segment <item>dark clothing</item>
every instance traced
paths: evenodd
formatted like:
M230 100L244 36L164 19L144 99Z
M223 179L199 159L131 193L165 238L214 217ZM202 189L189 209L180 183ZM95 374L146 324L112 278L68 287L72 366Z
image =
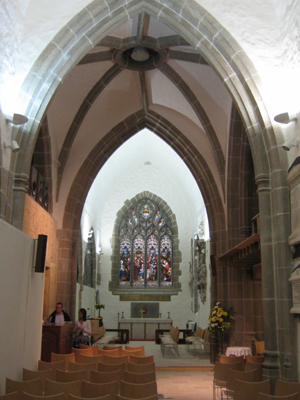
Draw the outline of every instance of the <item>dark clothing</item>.
M55 323L55 321L56 311L54 311L49 317L49 322L51 323ZM71 321L70 317L69 316L66 312L62 310L62 312L64 316L64 321Z

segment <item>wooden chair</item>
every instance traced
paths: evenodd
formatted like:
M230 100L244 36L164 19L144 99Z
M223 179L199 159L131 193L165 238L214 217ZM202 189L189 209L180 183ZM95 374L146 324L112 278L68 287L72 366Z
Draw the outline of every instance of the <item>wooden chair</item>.
M12 392L12 393L0 395L0 400L21 400L22 394L17 392Z
M95 356L98 355L98 349L99 351L98 345L91 345L93 346L84 345L80 344L79 347L79 349L88 349L86 348L90 349L91 348L93 352L94 357Z
M298 400L299 398L299 394L297 391L296 393L283 395L282 396L270 395L265 394L261 393L258 393L257 400Z
M156 400L158 399L157 395L154 395L149 397L141 399L139 400ZM126 397L120 395L116 395L116 400L132 400L130 399L129 399Z
M134 373L144 373L148 372L155 371L155 363L145 364L134 364L129 362L127 365L127 370Z
M122 354L120 355L127 355L128 360L130 363L130 356L132 355L137 356L144 357L144 351L142 349L134 350L123 350L122 348Z
M263 363L265 359L265 357L263 356L257 356L247 355L246 358L246 363L249 362L250 362L254 364L263 364Z
M124 397L126 397L130 399L141 399L147 397L153 396L157 396L157 385L156 381L150 382L151 383L137 384L131 383L123 381L121 381L121 386L120 395Z
M145 356L145 351L144 346L139 346L133 347L135 346L129 346L125 345L125 350L136 350L134 349L142 350L143 352L142 356Z
M300 400L300 382L293 382L285 381L278 379L277 380L275 386L275 396L279 396L290 395L296 392L298 392L299 396L298 399Z
M78 359L78 355L81 354L89 356L93 356L93 350L91 346L88 346L88 348L82 349L79 348L79 349L72 347L71 352L75 354L75 362L79 362Z
M12 392L17 392L20 394L24 392L35 395L42 395L43 393L43 387L41 379L36 379L28 381L18 381L7 378L6 379L6 387L5 394L14 393Z
M75 372L85 370L87 371L87 378L84 380L90 381L90 374L91 370L93 370L97 371L98 365L97 361L89 364L75 363L69 362L68 368L68 372Z
M121 354L122 352L122 348L121 344L120 346L109 346L103 345L102 349L104 350L113 351L118 350L119 352L119 356L123 355Z
M118 392L118 386L117 381L106 383L94 383L83 381L82 382L82 397L85 398L95 398L102 397L106 395L110 395L111 399L114 399L116 395Z
M53 374L51 379L54 380L55 378L56 369L64 369L65 367L65 362L64 360L56 362L47 362L39 360L38 363L38 369L39 371L51 369Z
M98 372L109 372L120 371L121 380L123 380L124 372L126 369L126 363L114 364L112 364L98 363Z
M37 396L29 394L25 392L23 393L22 394L22 400L65 400L65 395L64 393L56 394L58 395L48 396Z
M149 364L154 363L154 359L153 355L143 357L141 356L130 355L130 363L139 364Z
M120 370L113 371L109 372L100 372L92 370L90 374L90 382L93 383L105 383L117 381L118 385L118 391L120 391L120 386L122 374Z
M45 385L46 379L48 379L52 380L54 376L55 370L49 369L48 370L34 371L23 368L22 373L22 380L24 381L28 381L37 379L41 379L42 386L42 390L44 393L45 389Z
M118 364L125 363L127 369L128 358L125 354L125 356L120 356L116 357L114 356L112 357L105 354L103 357L103 363L106 364Z
M265 350L265 341L255 341L256 354L259 355L263 355L263 354Z
M90 356L82 354L78 354L78 361L76 362L83 364L98 363L103 361L103 355Z
M233 395L233 399L236 400L256 400L258 395L258 393L262 393L270 395L271 393L271 388L270 381L269 379L264 381L258 382L245 382L240 380L236 380L235 389Z
M92 400L91 398L87 397L79 397L69 394L69 400ZM109 394L101 397L93 398L93 400L114 400L112 399L110 394Z
M58 382L74 382L80 380L87 380L88 378L88 373L86 369L84 370L75 371L69 372L71 371L56 370L56 377L55 381Z
M107 355L111 357L120 357L122 355L122 351L119 350L121 349L116 348L111 350L98 349L98 354Z
M235 389L236 380L240 380L248 382L260 382L262 379L262 375L261 370L255 369L256 370L246 371L240 371L230 370L230 372L228 378L225 392L227 399L229 398L233 398L233 393Z
M68 363L71 362L76 362L75 359L75 355L74 353L66 354L59 354L52 352L51 355L51 362L65 361L65 365L63 369L66 371L68 370Z
M244 371L258 370L261 375L262 373L262 364L256 364L248 362L244 365Z
M243 365L241 362L233 364L226 364L219 362L215 362L214 376L213 385L213 399L215 400L217 397L222 398L223 394L227 387L227 382L231 373L231 371L242 371L243 369Z
M122 379L126 382L138 384L148 383L151 382L156 381L156 375L155 371L148 372L144 373L137 373L126 371L124 373L124 379Z
M81 396L82 388L82 383L81 381L69 382L55 382L47 379L46 381L45 396L52 396L58 394L64 393L65 399L66 400L68 400L68 394L72 394L79 397Z
M244 361L245 359L243 355L241 356L231 356L221 355L220 358L220 363L227 364L231 364L241 362L244 364Z

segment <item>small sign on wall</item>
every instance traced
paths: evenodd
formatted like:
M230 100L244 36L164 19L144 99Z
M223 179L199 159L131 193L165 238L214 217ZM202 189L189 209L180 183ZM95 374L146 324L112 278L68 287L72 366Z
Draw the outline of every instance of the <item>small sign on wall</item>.
M159 318L159 303L147 302L133 302L135 303L131 303L131 318Z

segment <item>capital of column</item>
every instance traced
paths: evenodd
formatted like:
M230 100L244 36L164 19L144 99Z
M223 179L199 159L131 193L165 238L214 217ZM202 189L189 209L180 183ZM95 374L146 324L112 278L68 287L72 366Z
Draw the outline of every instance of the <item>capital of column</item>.
M271 190L270 184L270 180L269 175L262 174L258 174L255 178L257 187L257 192L266 192Z

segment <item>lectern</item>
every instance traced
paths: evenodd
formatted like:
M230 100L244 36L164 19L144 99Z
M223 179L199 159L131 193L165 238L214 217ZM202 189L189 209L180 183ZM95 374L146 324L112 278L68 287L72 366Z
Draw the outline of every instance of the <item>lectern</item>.
M73 338L73 322L66 322L59 324L43 324L42 337L42 341L41 360L49 362L51 361L51 353L66 354L71 353Z

